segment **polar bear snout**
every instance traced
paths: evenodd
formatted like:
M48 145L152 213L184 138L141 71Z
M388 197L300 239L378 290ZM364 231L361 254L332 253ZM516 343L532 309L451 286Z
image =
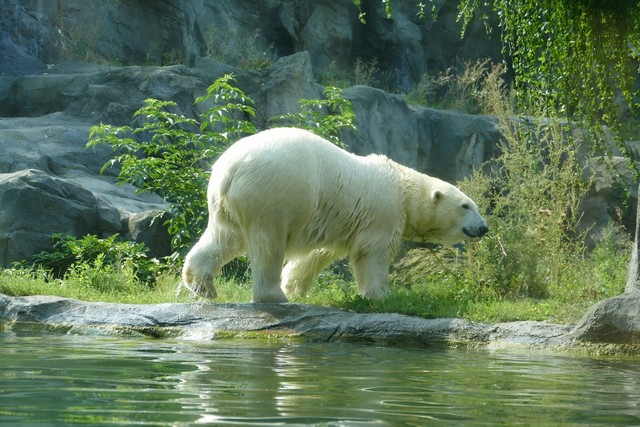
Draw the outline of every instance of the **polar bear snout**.
M464 234L471 238L479 238L485 235L489 230L486 224L475 227L463 227L463 230Z

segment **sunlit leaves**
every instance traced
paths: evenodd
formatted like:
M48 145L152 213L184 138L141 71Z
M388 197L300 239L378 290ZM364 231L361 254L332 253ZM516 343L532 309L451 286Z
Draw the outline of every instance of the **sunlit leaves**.
M300 111L296 113L284 114L271 119L272 124L289 126L293 126L310 131L329 140L339 146L344 147L339 137L340 132L346 130L356 130L355 118L350 101L342 97L342 90L336 87L328 86L323 93L323 99L304 99L300 100Z
M87 147L99 144L109 144L117 154L102 167L102 171L108 168L120 166L118 181L134 185L141 191L155 192L170 203L169 218L166 223L175 250L180 252L189 247L205 227L207 218L206 193L209 166L228 145L244 136L255 133L257 128L247 119L254 116L253 101L240 90L232 85L234 75L225 75L214 82L207 90L206 94L196 99L195 103L206 107L197 120L178 113L176 102L153 99L146 99L143 106L133 114L140 124L136 127L101 124L91 128Z
M518 101L525 108L532 105L544 108L544 114L560 116L583 123L596 135L602 132L602 124L606 124L618 137L619 147L624 153L626 149L620 137L621 123L620 116L626 107L637 114L639 108L640 90L635 86L637 73L630 58L637 57L640 46L640 3L626 0L611 2L593 1L541 0L459 0L459 16L465 28L482 6L490 6L497 12L505 54L511 60L516 77L516 86Z

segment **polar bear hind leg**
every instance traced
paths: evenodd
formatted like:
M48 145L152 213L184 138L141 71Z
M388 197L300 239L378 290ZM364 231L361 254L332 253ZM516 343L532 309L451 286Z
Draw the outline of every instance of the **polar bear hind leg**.
M312 285L314 280L322 270L338 257L332 252L325 249L317 249L305 255L293 258L285 265L282 275L282 290L289 296L294 295L305 296Z
M181 285L178 289L178 294L183 286L195 294L202 293L205 297L213 299L217 296L213 280L223 266L244 252L244 245L241 237L235 228L217 223L207 228L200 239L187 255L183 269Z
M283 234L276 232L275 227L266 232L260 229L252 230L248 230L247 253L251 267L253 282L253 293L252 302L259 303L279 303L289 301L280 287L280 281L284 259L286 243L283 239L277 239Z

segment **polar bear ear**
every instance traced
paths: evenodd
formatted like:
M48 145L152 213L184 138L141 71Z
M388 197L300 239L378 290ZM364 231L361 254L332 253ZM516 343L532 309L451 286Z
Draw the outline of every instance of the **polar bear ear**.
M443 193L442 192L438 190L434 190L432 193L432 198L434 201L438 201L439 200L443 197Z

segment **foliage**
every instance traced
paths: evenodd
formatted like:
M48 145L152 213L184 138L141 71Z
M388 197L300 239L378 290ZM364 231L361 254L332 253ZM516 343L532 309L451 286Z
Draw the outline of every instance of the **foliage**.
M464 63L464 68L460 73L452 67L437 76L424 75L416 86L405 96L409 102L433 106L438 108L459 110L472 114L496 114L496 102L504 102L502 98L507 95L505 90L506 86L502 78L504 71L504 65L491 65L489 58L475 61L468 61ZM500 98L493 97L490 91L497 87L502 93Z
M300 100L300 111L296 113L291 113L278 116L271 119L271 124L278 125L286 125L308 130L327 139L335 144L344 148L344 144L340 140L339 136L341 131L346 130L355 130L355 116L353 112L351 102L343 97L341 89L331 86L327 86L323 92L324 99L304 99Z
M253 34L245 33L235 30L231 31L223 30L213 25L207 29L204 36L205 46L205 56L219 62L237 67L241 69L260 69L265 68L271 65L278 56L273 44L267 44L262 34L260 29L256 29Z
M176 102L153 99L145 99L145 105L134 113L134 117L139 117L143 123L136 127L102 124L92 127L89 136L88 148L103 143L110 145L116 154L101 170L120 164L119 181L135 185L142 191L156 192L171 204L169 218L166 222L174 250L181 252L190 247L206 225L207 218L206 201L206 191L208 176L206 169L226 147L241 137L256 132L256 127L245 118L255 116L253 101L240 90L232 85L234 75L225 75L210 85L205 95L197 98L194 103L203 105L206 109L197 120L172 111Z
M557 119L541 118L544 105L530 117L517 117L508 101L504 83L493 74L483 82L484 100L498 118L504 139L500 142L501 154L460 184L461 189L478 202L487 219L491 233L479 241L465 245L462 251L420 251L404 260L405 264L413 262L415 271L421 271L423 281L446 282L454 300L459 301L461 309L471 318L485 317L489 320L513 320L527 318L568 321L575 321L592 302L618 294L624 286L629 250L628 242L614 225L597 241L593 242L594 250L588 252L585 230L580 228L581 204L588 188L578 156L581 146L572 138L570 123ZM410 282L420 282L420 276ZM567 313L559 312L561 306Z
M461 188L483 208L490 223L491 234L472 246L472 264L467 271L475 285L485 287L499 296L544 298L548 296L550 287L563 281L567 266L574 265L584 252L584 234L579 232L580 204L587 190L577 153L580 146L572 139L568 124L552 119L518 118L504 100L504 86L494 80L494 87L487 86L487 99L494 105L504 137L500 144L501 154L460 184Z
M52 237L53 250L36 253L32 258L33 268L48 271L55 277L62 278L69 274L76 275L89 269L123 271L134 281L149 285L153 284L158 274L167 269L165 265L157 259L150 259L147 255L148 249L144 244L127 241L117 241L118 234L102 239L92 235L87 235L79 239L69 235L55 234Z
M621 94L627 107L637 112L640 105L640 88L636 87L637 62L640 46L640 3L632 0L609 1L599 0L580 1L574 0L492 0L461 0L459 5L460 15L465 27L482 6L490 4L498 14L505 53L511 58L516 77L515 84L517 97L522 106L543 106L542 115L564 117L588 125L596 136L602 133L601 124L605 124L617 134L619 148L629 156L621 137L621 106L617 95Z

